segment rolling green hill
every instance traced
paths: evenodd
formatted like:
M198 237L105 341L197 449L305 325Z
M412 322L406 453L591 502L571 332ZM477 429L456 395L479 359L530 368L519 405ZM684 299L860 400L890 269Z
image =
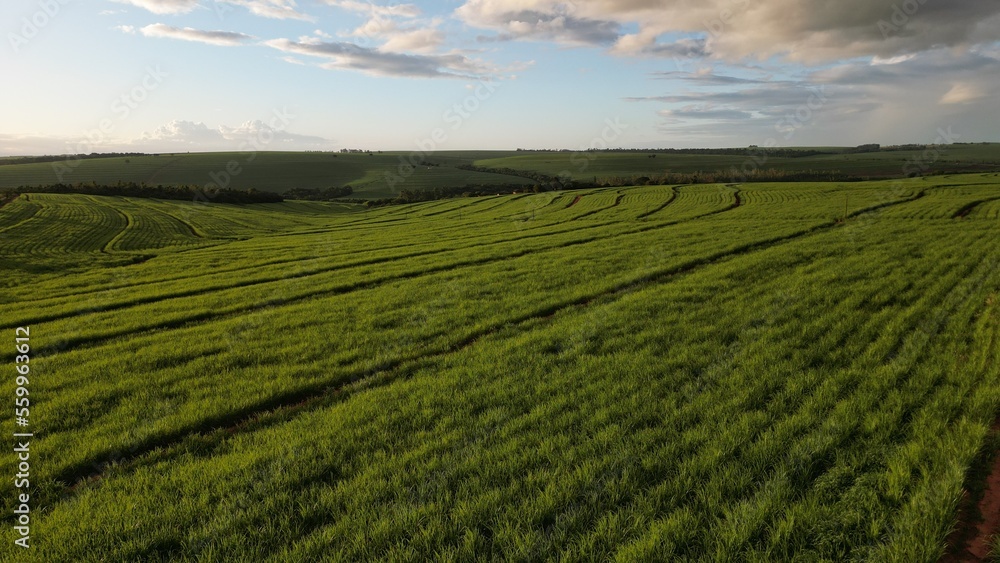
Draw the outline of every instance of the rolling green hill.
M410 153L341 154L337 153L248 152L244 153L189 153L123 158L107 158L49 163L20 164L0 166L0 188L46 185L58 182L112 184L118 181L154 184L186 184L202 186L210 184L244 190L249 188L280 193L293 188L320 188L349 185L353 187L358 197L379 198L397 196L401 189L420 190L437 187L460 187L470 184L529 184L526 179L456 169L454 165L467 164L490 153L472 152L464 156L447 153L426 156L425 161L436 166L409 166Z
M867 560L934 561L943 553L964 488L974 489L983 446L999 442L991 428L1000 410L1000 174L973 174L876 182L646 186L453 199L379 208L293 202L241 206L29 193L0 209L0 258L7 273L0 317L12 344L16 327L30 327L30 391L32 547L16 561L163 561L686 560L708 561ZM0 382L0 393L13 399L18 384L13 375ZM11 344L0 354L9 366L24 364ZM0 472L15 475L14 456L0 456ZM0 483L3 499L13 498L13 479Z

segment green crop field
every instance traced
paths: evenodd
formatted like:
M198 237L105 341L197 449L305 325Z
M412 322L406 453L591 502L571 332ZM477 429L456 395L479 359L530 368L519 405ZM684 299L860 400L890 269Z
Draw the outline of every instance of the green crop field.
M15 367L15 329L29 327L31 551L2 551L3 561L556 561L938 561L961 518L963 489L974 495L1000 407L1000 174L981 173L871 182L644 186L451 199L370 209L338 203L222 204L27 193L0 209L0 262L4 269L0 322L8 339L0 361ZM132 167L137 181L180 182L170 159L205 159L185 167L207 177L219 156L132 157L128 165L86 160L77 171ZM327 174L326 153L303 159L301 182L323 186L373 177L370 167ZM562 167L539 156L453 156L494 166ZM281 177L249 171L238 178L264 190ZM0 166L2 184L32 183L12 173L41 165ZM0 385L4 397L15 397L15 377L6 376ZM338 156L337 166L356 161L394 156ZM14 480L4 478L1 498L14 499ZM18 473L10 454L0 464L4 476ZM25 431L5 416L7 434Z
M460 187L471 184L531 184L528 179L458 169L454 166L471 164L475 159L515 153L496 153L485 151L470 151L458 153L432 153L423 158L434 166L410 166L422 158L417 153L355 153L303 152L186 153L75 160L25 164L0 165L0 188L47 185L59 182L113 184L119 181L153 184L183 184L203 186L211 183L223 187L280 192L295 188L322 188L351 185L359 197L376 198L397 196L401 189L420 190L435 187Z
M813 150L835 153L793 158L776 156L762 157L704 154L665 154L654 151L627 153L611 152L582 153L566 152L528 152L476 159L477 166L539 172L554 176L561 175L580 180L624 176L656 176L666 172L685 173L705 172L750 169L774 169L787 172L816 171L833 172L862 177L882 178L905 176L910 169L925 173L948 171L995 171L1000 168L1000 143L953 145L934 148L928 153L923 150L907 150L852 154L841 148L817 148Z

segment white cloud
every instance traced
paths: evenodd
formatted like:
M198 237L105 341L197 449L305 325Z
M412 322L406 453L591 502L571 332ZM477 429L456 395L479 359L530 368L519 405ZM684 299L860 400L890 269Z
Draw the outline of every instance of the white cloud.
M940 104L963 104L986 97L986 93L980 86L973 84L964 82L954 84L950 90L940 99Z
M726 121L752 119L753 115L747 111L732 109L718 109L708 106L702 106L692 105L680 109L666 110L661 110L659 113L662 117L674 120L695 119L700 119L716 121Z
M261 120L250 120L235 126L220 125L213 127L201 122L174 120L150 131L146 131L134 138L106 136L98 140L88 137L64 137L37 135L14 135L0 133L0 155L51 155L74 154L83 150L90 152L143 152L147 153L193 151L273 150L282 151L313 150L330 150L336 148L333 140L323 137L298 134L276 128Z
M145 9L153 13L162 15L173 14L182 14L192 12L198 5L198 0L112 0L117 2L131 5Z
M403 31L389 35L388 40L382 45L381 50L389 52L407 52L430 53L437 49L444 41L444 35L440 30L428 28Z
M244 44L248 41L256 39L252 36L236 32L199 30L191 28L178 28L160 23L145 26L139 30L143 35L149 37L178 39L203 43L220 46L235 46Z
M437 50L445 41L445 35L439 28L444 20L440 18L427 19L421 17L421 10L413 4L381 5L353 0L325 0L329 4L356 13L365 15L369 18L358 27L342 36L353 38L354 42L367 46L373 41L381 44L379 51L401 53L410 52L430 54ZM318 32L317 36L327 39L332 37Z
M227 4L238 5L248 9L252 14L263 17L274 19L291 19L307 21L316 21L313 16L303 13L297 10L297 6L295 0L217 0Z
M129 144L132 148L147 151L180 150L227 150L248 148L278 150L330 149L332 141L323 137L295 134L281 129L277 129L260 120L247 121L237 126L222 125L212 128L204 123L181 120L174 120L149 132L143 133L139 138L131 140Z
M893 65L906 62L916 57L916 54L908 54L889 58L883 58L875 56L871 62L871 65L875 66L880 65Z
M150 132L146 132L136 141L169 141L183 144L200 145L208 143L216 143L225 139L219 130L210 129L205 123L179 120L174 120Z

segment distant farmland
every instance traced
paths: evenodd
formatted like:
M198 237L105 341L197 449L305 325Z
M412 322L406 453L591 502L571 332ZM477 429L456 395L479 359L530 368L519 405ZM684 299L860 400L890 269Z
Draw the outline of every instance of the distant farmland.
M544 181L541 177L570 179L585 182L614 180L626 184L645 177L650 179L665 174L721 173L729 181L743 181L747 170L777 171L781 173L814 173L819 178L896 178L916 172L922 174L1000 171L1000 144L970 144L912 150L853 153L844 148L802 149L823 154L796 157L765 155L750 149L741 155L669 153L661 151L609 152L462 151L425 153L323 153L319 152L189 153L90 159L65 162L0 165L0 189L47 185L58 182L112 184L119 182L205 186L211 184L243 190L251 189L281 193L298 188L318 189L351 185L357 198L378 199L398 196L401 190L419 191L432 189L477 186L528 187Z
M460 156L453 156L448 153L435 153L425 158L427 165L409 166L411 154L407 153L304 153L263 152L259 153L186 153L149 156L81 160L70 166L63 162L24 164L0 166L0 188L46 185L58 182L112 184L118 181L153 184L217 185L229 182L230 188L282 192L295 188L322 188L351 185L359 197L380 198L397 196L401 189L420 190L438 187L461 187L466 185L531 184L528 179L456 169L455 165L470 164L475 157L486 156L492 153L464 153ZM230 174L227 168L239 171ZM61 180L56 171L62 171Z
M845 148L825 147L801 150L828 153L801 157L769 156L750 149L747 155L663 153L655 151L578 153L566 152L523 152L519 154L477 159L476 165L491 168L509 168L555 175L567 173L576 180L589 180L595 178L646 176L653 177L666 171L681 173L707 172L737 170L736 178L750 169L774 169L790 173L807 171L834 172L847 176L878 178L896 177L909 174L903 170L920 172L916 175L948 171L994 171L1000 168L1000 143L953 145L923 149L854 153Z
M32 423L40 435L32 444L33 549L17 561L315 560L374 561L474 560L927 561L987 539L974 525L998 437L992 427L1000 410L1000 174L986 173L877 182L667 185L463 198L373 209L336 203L225 205L129 198L25 193L0 209L0 260L7 273L0 311L4 331L30 325ZM139 180L191 182L198 161L200 178L225 156L161 156L93 164L111 173L134 166ZM373 173L361 163L393 160L393 155L338 157L345 183ZM302 182L336 183L321 174L329 154L301 157ZM505 156L502 165L542 164L543 155ZM279 185L282 175L256 171L244 180ZM13 398L14 377L5 377L0 389ZM291 156L260 154L260 167L284 158ZM14 456L4 456L2 471L14 475ZM2 358L13 367L16 352L8 345ZM13 498L13 482L5 479L2 498Z

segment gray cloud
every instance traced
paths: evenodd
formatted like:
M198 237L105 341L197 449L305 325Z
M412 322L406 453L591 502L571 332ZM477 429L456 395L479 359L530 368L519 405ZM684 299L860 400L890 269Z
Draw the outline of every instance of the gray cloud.
M320 65L324 68L356 70L376 75L429 78L477 78L491 73L494 69L484 62L472 59L460 54L422 55L379 51L381 50L363 47L347 42L324 42L316 40L297 42L286 39L277 39L265 42L269 46L285 52L324 58L330 61Z
M995 74L1000 71L1000 60L986 55L973 52L959 54L939 50L917 57L901 59L895 64L845 64L813 72L809 78L810 82L828 84L851 85L881 85L895 83L902 81L926 81L928 77L962 74L966 76Z
M178 28L160 23L144 26L139 30L145 37L168 38L198 42L220 46L238 46L256 38L252 36L236 32L199 30L191 28Z
M707 86L759 85L762 84L773 84L774 81L763 79L758 79L738 77L716 74L711 72L699 73L692 73L677 71L665 71L651 74L653 77L659 79L672 79L681 80Z
M612 53L636 56L664 57L669 58L700 58L710 55L705 38L694 39L684 38L671 43L664 43L656 41L644 42L640 40L640 44L635 46L629 45L626 38L620 38L612 49Z
M626 97L625 101L638 102L647 101L674 104L686 104L703 103L721 105L735 104L754 109L796 106L800 104L816 91L812 91L803 84L792 87L787 86L786 82L769 86L717 92L691 92L658 96L640 97Z
M663 110L659 112L660 116L670 119L695 119L718 120L739 120L752 119L753 115L749 112L735 109L716 109L701 107L687 107L687 108L672 110Z
M479 41L530 40L545 40L578 45L611 45L620 35L620 24L611 20L581 17L572 13L573 9L561 3L543 2L531 5L531 9L525 9L525 2L496 2L489 0L471 0L456 10L455 14L469 25L498 32L497 36L481 36Z

